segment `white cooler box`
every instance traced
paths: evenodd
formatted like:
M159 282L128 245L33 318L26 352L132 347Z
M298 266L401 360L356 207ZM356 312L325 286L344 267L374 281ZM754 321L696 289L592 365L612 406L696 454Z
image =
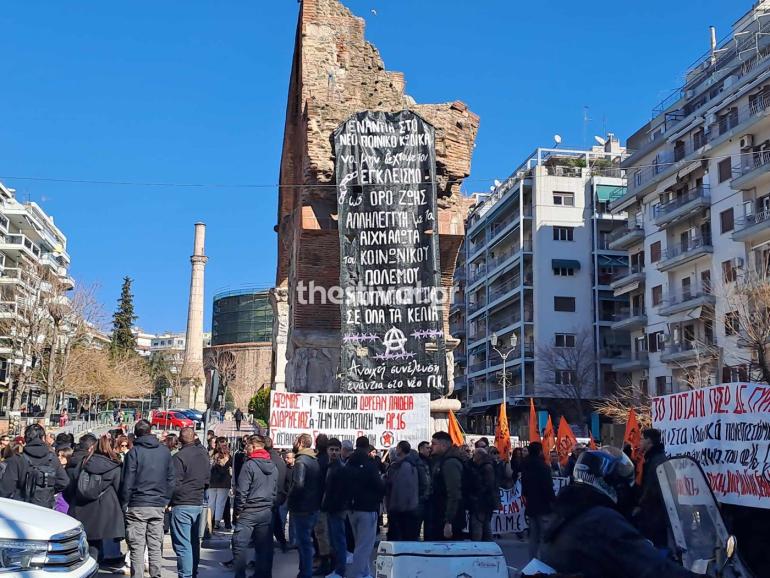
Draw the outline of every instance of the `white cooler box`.
M508 578L507 564L499 546L493 542L394 542L384 541L379 544L376 562L376 578Z

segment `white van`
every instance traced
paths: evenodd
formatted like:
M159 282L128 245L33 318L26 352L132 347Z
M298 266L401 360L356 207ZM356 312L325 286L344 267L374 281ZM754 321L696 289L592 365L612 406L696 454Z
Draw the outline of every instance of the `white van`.
M77 520L59 512L18 501L0 498L0 576L9 575L21 578L90 578L97 575L98 563L89 556L87 539L82 526Z

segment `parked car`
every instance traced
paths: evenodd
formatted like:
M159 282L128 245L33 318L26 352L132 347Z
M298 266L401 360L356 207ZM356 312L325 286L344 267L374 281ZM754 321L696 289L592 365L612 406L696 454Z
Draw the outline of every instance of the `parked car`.
M97 575L98 567L97 561L90 557L86 535L80 522L64 514L23 502L7 499L0 499L0 574L22 578L91 578Z
M155 427L179 429L186 427L195 427L195 422L180 411L178 410L167 410L169 411L159 410L154 412L150 423Z
M195 422L196 429L202 428L204 421L204 415L200 411L192 409L183 409L181 410L175 410L178 412L183 414L187 417Z

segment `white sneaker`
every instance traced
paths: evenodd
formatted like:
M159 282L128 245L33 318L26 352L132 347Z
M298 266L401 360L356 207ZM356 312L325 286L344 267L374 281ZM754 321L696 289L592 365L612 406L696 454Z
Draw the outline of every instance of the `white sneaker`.
M346 557L346 564L352 564L353 560L353 553L347 552Z
M333 573L326 575L326 577L324 578L344 578L335 572L331 572Z
M125 564L120 570L115 573L124 575L129 576L131 575L131 569L130 564Z

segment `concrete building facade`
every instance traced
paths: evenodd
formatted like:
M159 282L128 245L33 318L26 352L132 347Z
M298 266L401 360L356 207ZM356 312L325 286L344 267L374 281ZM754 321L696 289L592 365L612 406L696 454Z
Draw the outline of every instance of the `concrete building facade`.
M540 409L565 410L564 400L570 397L570 385L576 385L579 368L556 362L556 357L571 350L582 350L593 360L589 375L581 375L580 391L586 416L591 413L587 402L603 395L617 380L611 363L629 358L630 347L627 333L611 325L627 311L628 299L615 296L609 285L614 274L628 265L625 251L609 247L609 238L623 222L624 216L609 214L608 205L611 199L625 194L625 182L619 165L626 152L611 134L604 145L582 150L539 148L516 169L509 178L480 199L468 217L465 250L465 284L467 380L466 414L470 430L488 433L494 426L497 407L503 399L503 358L493 349L491 338L494 333L499 339L498 349L506 354L507 394L512 433L525 433L529 400L533 396ZM516 345L509 354L511 335L515 335Z
M612 246L629 251L631 267L613 285L615 293L629 296L632 312L626 327L632 331L633 369L631 382L655 396L725 381L748 379L752 358L739 343L739 336L732 323L728 296L736 282L754 273L766 276L770 244L770 53L770 2L761 1L735 23L729 37L718 45L714 37L712 49L689 70L684 84L653 110L653 118L628 139L627 147L634 152L624 162L628 179L628 193L612 203L613 214L628 214L628 226L612 240Z

